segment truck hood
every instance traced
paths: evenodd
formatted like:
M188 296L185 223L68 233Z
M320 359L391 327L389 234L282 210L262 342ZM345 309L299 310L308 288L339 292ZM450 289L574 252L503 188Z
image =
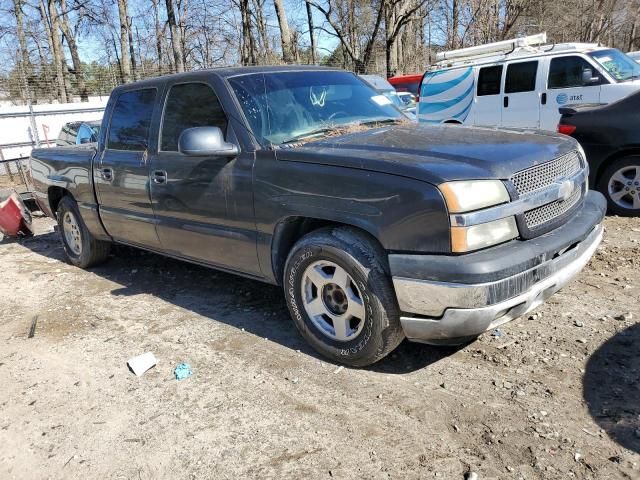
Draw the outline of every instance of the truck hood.
M513 173L550 160L577 148L575 140L550 132L467 127L455 125L432 126L417 124L403 124L363 131L334 137L330 137L296 146L281 147L275 152L279 160L304 162L360 169L410 177L437 185L445 181L475 179L508 179Z

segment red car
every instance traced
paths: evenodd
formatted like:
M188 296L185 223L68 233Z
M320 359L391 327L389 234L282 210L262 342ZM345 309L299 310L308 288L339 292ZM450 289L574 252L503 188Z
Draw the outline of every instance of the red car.
M398 92L409 92L413 94L417 97L419 97L419 89L423 74L413 74L409 75L401 75L392 77L387 80L391 83Z

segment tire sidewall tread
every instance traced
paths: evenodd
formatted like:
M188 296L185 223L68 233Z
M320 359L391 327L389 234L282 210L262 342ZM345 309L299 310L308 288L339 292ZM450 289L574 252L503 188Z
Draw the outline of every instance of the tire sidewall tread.
M383 358L399 344L404 337L399 321L399 311L394 291L380 257L382 249L355 229L335 228L316 231L302 238L293 248L286 262L284 282L285 297L293 320L303 337L319 352L335 361L357 367L369 365ZM310 264L318 260L328 260L338 264L346 270L358 287L367 311L364 328L356 338L348 343L333 340L324 335L312 322L304 310L300 285L303 273Z

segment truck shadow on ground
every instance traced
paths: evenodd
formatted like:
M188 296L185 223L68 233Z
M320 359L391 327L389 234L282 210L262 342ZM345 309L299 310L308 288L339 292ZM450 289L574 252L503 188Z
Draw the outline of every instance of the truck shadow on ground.
M241 277L136 249L123 246L114 246L112 255L106 263L90 270L95 274L119 285L110 292L115 296L131 296L150 294L173 305L259 336L322 360L327 361L314 351L300 335L290 317L281 288ZM395 374L406 374L426 367L458 351L461 347L433 347L404 341L392 354L368 369L373 371ZM56 232L21 241L23 245L39 255L65 262L65 257Z
M591 415L597 423L612 439L625 448L640 454L640 357L639 353L640 337L640 324L637 323L612 337L593 353L587 364L583 384L583 395Z

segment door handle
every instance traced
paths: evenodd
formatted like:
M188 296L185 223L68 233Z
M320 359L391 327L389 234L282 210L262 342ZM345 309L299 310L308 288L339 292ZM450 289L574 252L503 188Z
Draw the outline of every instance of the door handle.
M152 172L152 181L156 184L166 184L167 182L167 172L163 170L157 170Z
M503 98L503 102L504 108L507 108L509 105L509 98L510 97L506 96Z
M100 168L100 173L103 180L109 182L113 181L113 169L111 168L102 168L101 170Z
M542 105L546 105L547 101L547 94L545 91L541 96L541 103Z

